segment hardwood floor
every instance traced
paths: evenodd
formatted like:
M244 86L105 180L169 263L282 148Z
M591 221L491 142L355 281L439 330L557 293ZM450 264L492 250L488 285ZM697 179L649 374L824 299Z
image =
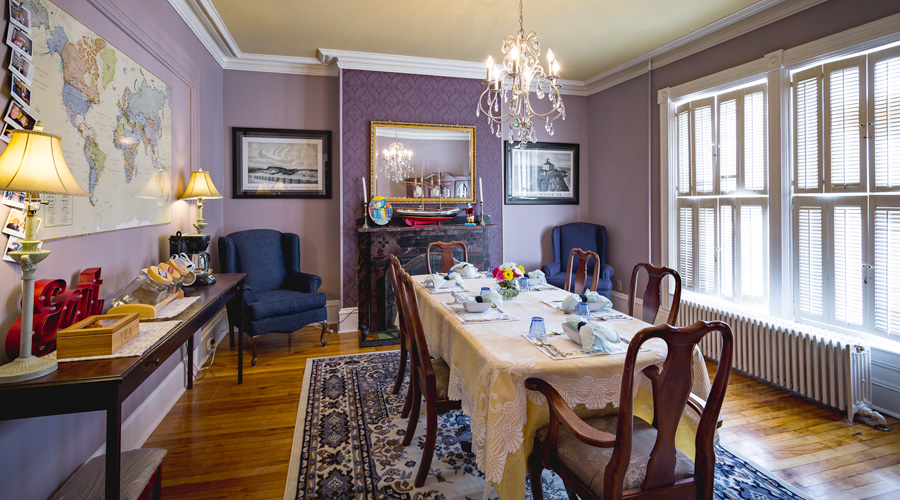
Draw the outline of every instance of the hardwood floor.
M236 385L236 349L229 349L226 341L218 349L212 374L195 383L193 391L186 391L144 446L165 448L169 451L163 463L163 498L185 499L238 498L277 499L283 496L294 425L306 358L394 349L390 347L359 349L355 334L327 335L328 348L320 347L317 328L311 327L290 336L273 334L262 337L259 343L259 367L249 368L249 356L245 356L244 385ZM722 442L815 499L900 499L900 426L896 419L887 418L892 431L883 433L865 424L846 425L842 413L823 407L734 372L730 379L723 415Z

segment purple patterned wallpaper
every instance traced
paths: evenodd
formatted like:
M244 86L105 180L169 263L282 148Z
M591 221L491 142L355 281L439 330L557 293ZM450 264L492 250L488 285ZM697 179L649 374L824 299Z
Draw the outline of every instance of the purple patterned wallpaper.
M498 227L491 231L491 263L500 263L502 258L502 147L500 139L492 136L482 117L476 121L475 111L482 88L480 80L351 70L342 70L342 133L343 161L341 185L344 210L342 223L343 239L343 307L357 306L356 218L361 217L361 177L368 177L370 121L384 121L476 125L476 161L477 175L482 178L485 194L485 210Z

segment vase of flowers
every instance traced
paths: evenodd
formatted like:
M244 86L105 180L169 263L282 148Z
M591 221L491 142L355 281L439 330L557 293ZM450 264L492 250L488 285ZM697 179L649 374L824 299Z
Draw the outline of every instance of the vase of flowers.
M498 281L499 289L499 293L507 300L514 299L519 293L518 284L518 279L524 275L524 268L514 263L505 263L493 270L493 277Z

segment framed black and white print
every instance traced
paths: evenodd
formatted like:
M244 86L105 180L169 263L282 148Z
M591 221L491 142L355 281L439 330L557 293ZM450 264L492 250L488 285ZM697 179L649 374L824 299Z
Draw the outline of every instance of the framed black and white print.
M233 128L232 138L233 158L233 198L331 198L331 131L248 128Z
M517 142L504 141L505 149L505 180L504 184L505 204L579 204L579 144L533 142L520 150Z

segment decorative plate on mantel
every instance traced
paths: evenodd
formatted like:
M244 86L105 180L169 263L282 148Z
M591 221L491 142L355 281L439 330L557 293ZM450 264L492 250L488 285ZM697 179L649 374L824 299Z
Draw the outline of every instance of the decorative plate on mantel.
M371 199L368 208L369 215L373 222L378 225L386 225L391 219L393 211L390 202L382 196L376 196Z

